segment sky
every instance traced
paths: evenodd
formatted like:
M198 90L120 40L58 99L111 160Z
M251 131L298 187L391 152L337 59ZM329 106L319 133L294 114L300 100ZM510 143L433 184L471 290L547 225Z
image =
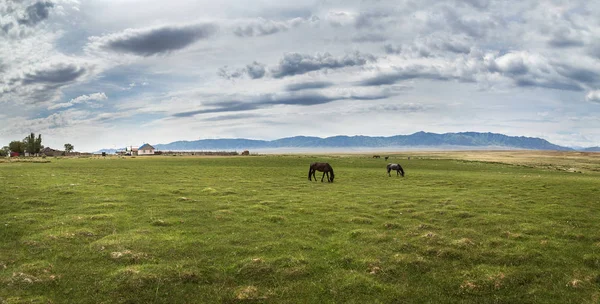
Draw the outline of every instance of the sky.
M581 147L600 146L600 1L517 0L324 0L304 1L260 0L252 1L230 0L211 1L187 0L0 0L0 146L23 138L31 132L42 135L44 146L59 149L69 142L78 152L189 140L225 138L275 139L300 135L325 137L339 135L389 136L423 131L439 133L473 131L543 138L555 144Z

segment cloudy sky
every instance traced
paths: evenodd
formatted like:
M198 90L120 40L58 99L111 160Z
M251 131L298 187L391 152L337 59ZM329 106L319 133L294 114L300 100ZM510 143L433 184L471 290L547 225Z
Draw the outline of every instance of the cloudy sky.
M351 135L386 136L424 131L437 133L471 131L540 137L557 144L572 146L600 146L600 1L477 0L317 0L297 1L263 0L250 1L232 0L207 1L191 0L0 0L0 145L24 138L29 132L42 133L44 145L60 149L65 143L72 143L78 151L95 151L99 149L211 138L232 138L273 139L298 135L316 136Z

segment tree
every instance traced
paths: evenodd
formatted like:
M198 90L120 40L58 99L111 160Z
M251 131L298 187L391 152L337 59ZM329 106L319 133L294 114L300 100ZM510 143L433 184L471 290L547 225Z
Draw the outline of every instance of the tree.
M66 143L64 146L66 154L67 153L69 153L74 150L74 146L69 143Z
M20 154L24 153L25 147L24 143L20 141L12 141L11 143L10 141L8 148L9 146L10 151L19 153Z
M9 154L10 150L11 149L7 146L5 146L0 149L0 156L7 156Z
M33 154L38 154L43 147L41 144L42 140L41 135L40 133L37 138L36 138L34 133L33 132L23 140L24 146L24 148L28 153Z
M38 136L35 142L35 153L40 153L40 151L45 147L41 144L42 140L41 134L38 134Z

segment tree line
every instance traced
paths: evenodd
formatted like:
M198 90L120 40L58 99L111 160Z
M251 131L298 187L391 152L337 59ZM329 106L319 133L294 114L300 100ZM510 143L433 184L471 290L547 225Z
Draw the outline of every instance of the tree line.
M37 138L33 132L20 141L16 140L10 142L7 146L3 146L0 150L0 156L8 156L12 152L18 153L20 155L24 155L25 151L31 155L37 155L45 148L42 144L42 135L38 134ZM69 143L64 145L65 153L69 153L74 150L74 146Z

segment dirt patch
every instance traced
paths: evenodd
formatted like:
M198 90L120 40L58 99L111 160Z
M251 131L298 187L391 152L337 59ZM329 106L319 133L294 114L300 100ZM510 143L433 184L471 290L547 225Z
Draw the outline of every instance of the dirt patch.
M261 294L261 293L257 287L253 286L246 286L238 289L235 293L235 298L238 300L262 300L267 299L266 295Z

